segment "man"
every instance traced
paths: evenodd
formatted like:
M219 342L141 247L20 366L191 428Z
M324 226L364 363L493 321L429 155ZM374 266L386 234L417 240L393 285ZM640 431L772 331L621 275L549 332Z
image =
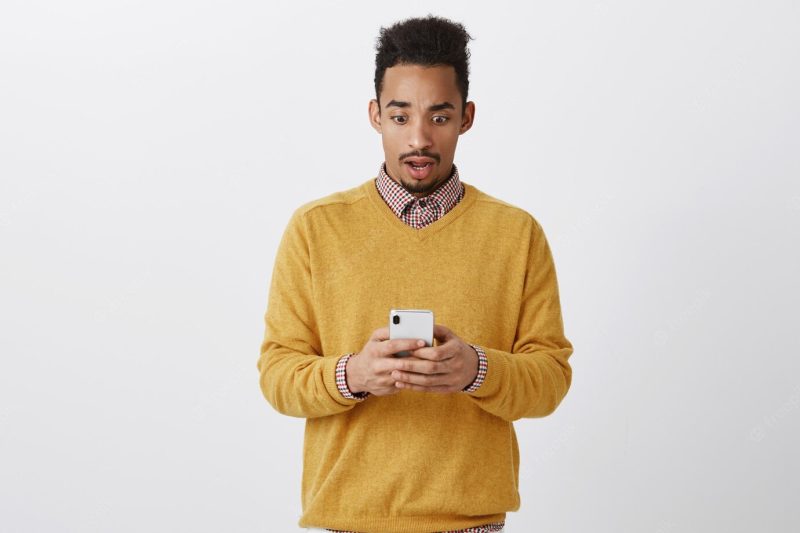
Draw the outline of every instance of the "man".
M502 531L506 512L519 509L519 451L512 422L524 417L542 417L552 413L570 388L572 344L564 337L555 268L543 229L530 214L462 182L453 161L458 137L472 127L476 105L468 100L468 34L461 24L431 16L403 21L381 31L376 58L375 99L369 102L370 125L382 136L385 159L377 175L358 186L308 203L295 210L282 238L276 258L265 319L266 329L258 364L261 391L272 406L282 414L306 418L300 527L362 532ZM436 318L434 347L415 340L388 340L388 315L391 308L431 309ZM410 358L393 356L404 349L412 352Z

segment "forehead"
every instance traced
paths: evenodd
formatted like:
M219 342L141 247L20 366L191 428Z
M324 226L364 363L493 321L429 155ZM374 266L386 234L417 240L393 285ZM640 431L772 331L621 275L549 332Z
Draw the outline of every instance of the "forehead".
M433 101L448 101L455 103L459 98L459 91L456 81L455 69L451 66L396 65L387 69L384 74L381 102L384 107L391 99L406 101L414 105L425 105Z

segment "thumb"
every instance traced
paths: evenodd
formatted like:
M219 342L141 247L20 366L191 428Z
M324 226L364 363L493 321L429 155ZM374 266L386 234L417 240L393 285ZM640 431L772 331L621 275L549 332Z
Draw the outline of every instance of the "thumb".
M443 325L439 324L435 324L433 333L435 338L440 341L445 342L454 336L453 332L448 328Z
M383 327L378 329L374 330L369 340L372 341L381 341L389 339L389 327Z

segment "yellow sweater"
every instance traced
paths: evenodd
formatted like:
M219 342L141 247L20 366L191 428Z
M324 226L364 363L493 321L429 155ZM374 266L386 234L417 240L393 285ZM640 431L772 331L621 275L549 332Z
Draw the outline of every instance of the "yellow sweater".
M407 226L386 205L371 179L356 187L307 203L293 212L276 255L265 320L265 334L258 363L261 390L269 403L282 414L306 418L303 458L301 527L322 527L367 532L427 532L457 529L504 520L506 512L519 509L519 451L512 421L525 417L542 417L552 413L570 388L572 345L564 335L555 268L543 229L530 214L466 184L464 198L442 218L419 230ZM388 396L370 396L365 400L345 399L336 387L335 366L342 354L360 351L373 330L388 325L389 308L433 309L436 323L445 325L466 342L484 347L488 361L486 380L476 392L445 394L404 391Z

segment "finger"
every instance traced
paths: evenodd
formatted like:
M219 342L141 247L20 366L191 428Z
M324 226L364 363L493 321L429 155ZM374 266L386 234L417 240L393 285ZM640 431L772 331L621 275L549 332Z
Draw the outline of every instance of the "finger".
M445 342L454 336L453 332L445 326L440 324L435 324L434 327L433 334L435 339Z
M392 361L394 364L393 375L400 375L404 372L411 372L421 374L440 374L446 372L446 368L440 363L432 361L418 359L414 357L407 357Z
M403 351L410 351L425 345L423 340L417 339L394 339L385 341L381 345L380 354L384 356L393 356L397 353Z
M406 357L383 357L376 360L374 368L374 373L389 376L392 382L391 386L395 380L391 377L391 373L396 370L398 370L398 365L404 365L406 361L412 360L423 361L425 360L416 359L412 356Z
M392 378L399 382L406 384L417 385L429 387L439 386L448 384L449 374L424 374L409 372L394 371L392 374Z
M373 331L370 337L369 341L381 341L389 339L389 327L383 327L377 329Z
M455 353L449 341L447 343L432 347L424 347L416 349L412 352L412 355L417 358L430 360L433 361L443 361L454 357Z

